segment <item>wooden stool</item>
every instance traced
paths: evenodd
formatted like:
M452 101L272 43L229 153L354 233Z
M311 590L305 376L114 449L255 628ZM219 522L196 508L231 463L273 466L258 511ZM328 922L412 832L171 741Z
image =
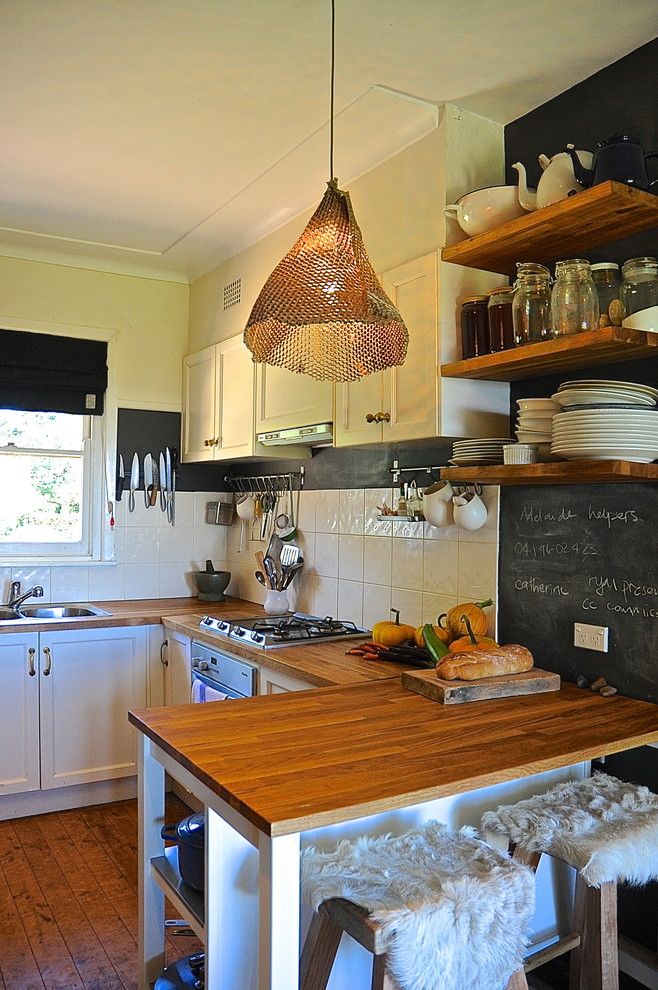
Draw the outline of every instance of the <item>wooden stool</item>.
M300 965L300 990L326 990L343 931L347 933L373 955L371 990L399 990L399 985L387 971L387 939L382 935L381 926L373 920L365 909L344 899L335 898L323 903L314 914L303 949ZM523 969L514 973L507 984L506 990L529 990Z
M528 959L524 968L529 971L557 956L571 951L569 990L619 990L617 914L617 883L626 881L640 885L658 879L658 797L646 788L626 783L603 774L595 774L593 778L562 784L546 793L484 814L481 828L507 838L513 861L529 865L535 872L543 854L550 854L578 871L573 916L573 932Z
M527 928L534 909L534 884L531 873L482 841L470 828L456 833L440 823L429 823L401 836L362 837L354 842L342 842L331 852L305 849L302 859L302 890L315 909L300 961L300 990L326 990L343 932L351 936L373 955L371 990L400 990L390 970L418 986L425 982L451 990L465 990L476 986L482 990L491 990L508 980L507 990L528 990L522 967L510 977L511 968L522 963Z

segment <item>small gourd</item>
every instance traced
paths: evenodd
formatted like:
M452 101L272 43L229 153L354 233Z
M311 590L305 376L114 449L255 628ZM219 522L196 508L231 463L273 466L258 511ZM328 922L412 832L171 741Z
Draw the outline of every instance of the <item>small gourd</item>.
M498 648L499 644L489 636L479 636L474 633L468 616L465 613L462 617L467 629L468 634L455 640L450 643L449 650L452 653L477 651Z
M372 631L372 638L374 642L386 646L398 646L410 640L414 640L416 629L412 626L400 623L400 614L399 610L391 609L391 613L395 615L395 621L383 621L375 624Z
M438 639L447 645L450 641L450 635L447 630L438 624L432 625L432 627ZM424 633L425 625L422 625L416 628L414 640L417 646L421 648L425 648L425 642Z
M467 636L469 631L463 618L468 618L474 635L483 636L487 633L488 619L482 609L493 604L492 599L476 603L472 602L457 605L439 617L439 624L448 631L451 639ZM441 619L445 619L445 623L442 623Z

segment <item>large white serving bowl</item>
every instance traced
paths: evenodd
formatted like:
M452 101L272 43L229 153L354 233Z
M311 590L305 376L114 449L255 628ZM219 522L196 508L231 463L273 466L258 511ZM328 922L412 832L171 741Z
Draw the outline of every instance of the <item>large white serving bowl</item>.
M475 190L463 196L454 204L446 206L443 211L445 216L456 220L464 232L469 236L474 236L496 228L509 221L528 214L518 202L518 187L501 185Z

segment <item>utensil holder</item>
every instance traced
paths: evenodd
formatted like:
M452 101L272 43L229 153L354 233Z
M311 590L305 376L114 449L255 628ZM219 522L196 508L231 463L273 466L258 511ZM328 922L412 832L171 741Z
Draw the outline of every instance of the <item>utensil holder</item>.
M264 610L271 615L281 615L286 614L289 610L289 605L287 595L285 591L267 590L264 606Z

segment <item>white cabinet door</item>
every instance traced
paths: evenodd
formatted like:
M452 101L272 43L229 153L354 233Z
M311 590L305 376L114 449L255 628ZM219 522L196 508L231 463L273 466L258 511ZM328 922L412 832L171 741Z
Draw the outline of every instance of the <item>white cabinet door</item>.
M368 422L366 417L383 411L383 387L384 373L378 372L355 382L337 383L336 390L335 446L343 446L381 442L382 438L382 424L376 421Z
M38 634L17 633L2 635L0 639L0 795L40 789L39 761L39 669Z
M191 639L171 631L167 631L166 637L167 641L166 652L167 664L165 682L165 705L189 704L191 700Z
M183 364L183 401L181 459L185 462L195 462L213 459L217 434L217 413L218 405L216 363L216 349L214 345L201 351L186 357Z
M384 423L383 436L384 441L409 440L437 436L439 427L438 418L438 316L437 261L435 253L430 253L383 274L382 283L386 292L402 315L409 332L409 343L405 363L387 372L384 377L384 411L390 412L390 422Z
M263 666L259 666L259 687L258 691L259 695L271 695L302 690L310 690L314 686L298 679Z
M319 381L308 376L293 373L284 369L264 364L258 364L256 374L256 432L260 433L272 430L300 427L333 421L333 386L331 382Z
M219 409L218 444L214 447L215 459L220 459L251 456L254 452L254 400L255 366L250 353L243 341L243 335L239 334L217 345L217 362Z
M41 668L41 787L45 789L129 776L136 773L135 749L137 736L127 719L128 709L145 707L147 694L147 633L145 628L128 627L88 630L64 630L42 633L40 638Z

